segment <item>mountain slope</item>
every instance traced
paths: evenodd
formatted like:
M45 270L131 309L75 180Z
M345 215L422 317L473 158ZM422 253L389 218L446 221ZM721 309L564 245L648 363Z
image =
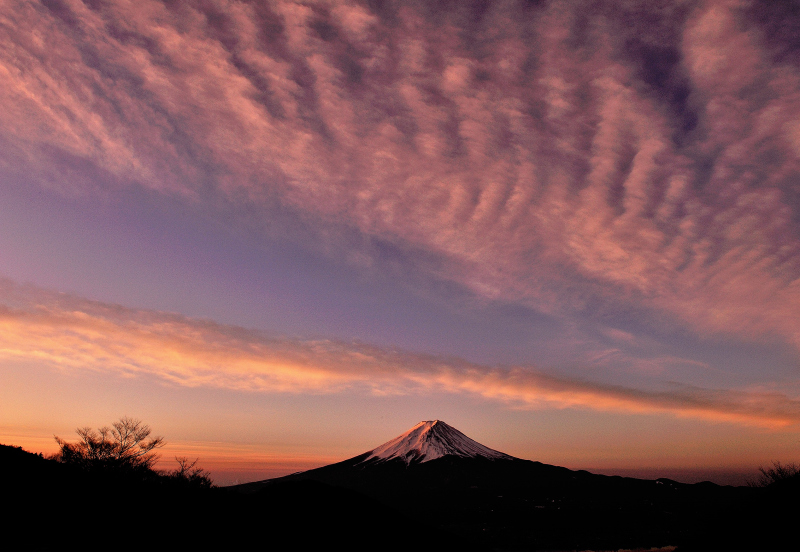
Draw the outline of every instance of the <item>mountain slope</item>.
M273 485L305 481L315 481L356 491L392 507L408 516L427 520L443 530L489 549L520 550L553 549L595 549L644 548L674 545L685 539L705 511L718 511L742 495L742 489L726 488L711 484L687 485L664 479L656 481L598 475L516 458L480 444L443 422L435 420L420 423L401 435L367 452L341 462L275 479L237 486L236 490L247 493L258 492Z
M570 487L580 481L609 479L605 477L517 458L482 445L439 419L419 423L404 433L374 449L340 462L283 477L235 486L240 491L251 492L277 481L298 480L314 480L361 490L371 495L381 494L396 488L411 492L415 489L465 485L471 487L533 485L542 488L556 486L560 488Z

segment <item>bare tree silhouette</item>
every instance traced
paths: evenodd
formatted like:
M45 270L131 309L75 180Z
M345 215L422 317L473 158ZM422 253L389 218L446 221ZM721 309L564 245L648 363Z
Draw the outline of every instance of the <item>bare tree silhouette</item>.
M146 480L157 481L163 484L176 484L181 487L192 488L209 488L214 486L209 473L197 466L198 459L191 461L185 457L175 457L179 468L166 472L158 472L154 467L159 458L155 451L165 445L163 437L151 437L151 427L137 419L125 416L113 424L111 428L105 426L95 430L88 427L78 428L76 432L80 438L77 442L71 443L54 436L61 450L50 458L63 463L78 467L88 472L100 472L112 476L132 477L136 481Z
M766 487L773 484L793 480L800 480L800 464L793 463L787 464L783 464L778 461L772 461L772 468L759 467L760 475L756 481L751 483L751 486L762 487Z
M210 478L210 474L204 470L196 466L199 459L189 462L188 457L174 457L180 467L166 475L172 479L190 486L203 487L209 487L214 486Z
M159 457L154 451L165 444L162 437L149 438L151 431L150 427L139 420L125 416L113 424L111 428L105 426L95 430L88 427L80 428L75 431L81 437L77 443L70 443L54 435L60 449L54 458L63 463L76 465L89 470L104 470L148 472L154 472L153 467Z

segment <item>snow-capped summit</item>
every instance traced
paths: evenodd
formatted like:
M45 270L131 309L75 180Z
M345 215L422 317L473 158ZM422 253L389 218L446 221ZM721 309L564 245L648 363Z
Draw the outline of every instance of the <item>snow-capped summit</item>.
M370 463L387 461L395 458L403 460L406 464L427 462L448 455L469 458L483 457L489 459L513 459L513 457L487 447L471 439L451 426L439 420L421 422L405 433L387 442L368 453L361 463Z

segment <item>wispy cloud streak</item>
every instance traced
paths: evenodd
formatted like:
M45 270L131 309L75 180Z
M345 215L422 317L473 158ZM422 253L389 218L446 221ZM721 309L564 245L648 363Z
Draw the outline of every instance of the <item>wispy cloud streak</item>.
M2 281L0 287L0 359L30 361L66 370L107 372L125 377L155 377L169 384L221 388L240 391L279 393L317 393L416 394L434 392L466 394L504 403L513 408L576 408L644 414L665 413L678 416L777 428L800 421L800 402L778 393L763 393L734 390L711 390L676 385L664 391L650 391L552 376L531 367L499 367L476 364L461 360L346 342L276 338L242 328L155 311L133 310Z

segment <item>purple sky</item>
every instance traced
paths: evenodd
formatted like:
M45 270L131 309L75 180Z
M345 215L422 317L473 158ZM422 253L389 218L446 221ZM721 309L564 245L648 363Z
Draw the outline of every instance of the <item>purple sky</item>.
M513 455L579 468L639 470L751 470L772 460L797 461L800 444L800 11L793 1L443 1L283 2L68 0L0 2L0 440L49 451L53 432L68 438L76 426L108 424L124 414L142 418L178 450L196 452L221 482L291 471L365 452L424 419L442 419L480 442Z

